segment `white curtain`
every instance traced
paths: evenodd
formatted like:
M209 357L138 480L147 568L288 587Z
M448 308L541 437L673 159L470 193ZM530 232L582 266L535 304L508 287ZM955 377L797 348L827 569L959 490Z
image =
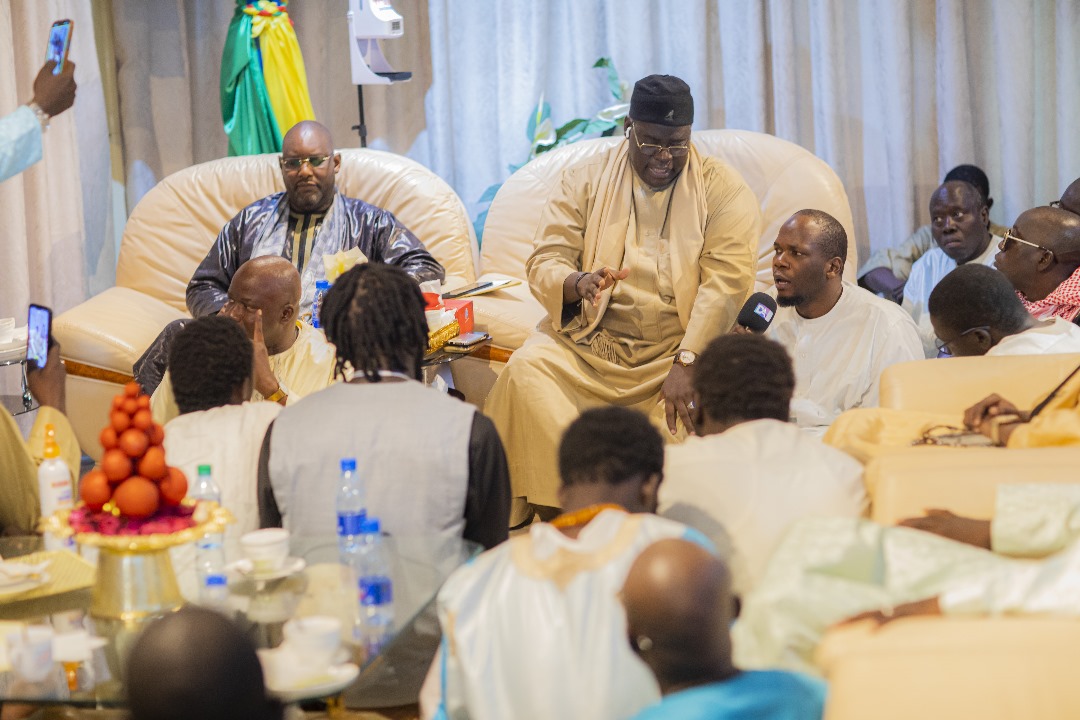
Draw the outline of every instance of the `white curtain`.
M991 181L994 221L1009 225L1022 210L1055 198L1080 171L1080 2L1073 0L681 0L394 0L405 21L405 38L383 43L392 65L416 73L411 83L364 89L371 146L408 154L449 180L470 209L488 185L506 178L509 164L521 162L527 153L526 122L541 93L550 102L555 122L591 115L610 102L604 71L589 67L599 56L611 57L627 82L656 71L682 76L695 91L698 128L731 127L769 132L803 145L827 161L844 181L854 212L859 253L897 242L928 218L928 196L949 167L970 161L985 168ZM233 4L222 0L112 0L129 207L164 174L225 152L217 90L221 51ZM344 0L292 0L289 6L305 58L315 111L342 147L358 145L356 91L350 82Z
M69 57L76 63L77 96L74 107L53 119L43 137L43 159L21 174L0 184L0 285L0 317L15 316L18 324L24 324L29 301L51 306L58 314L113 283L115 264L108 190L109 166L108 132L89 0L0 0L0 115L7 114L33 98L33 80L44 61L46 41L53 21L69 17L74 25Z

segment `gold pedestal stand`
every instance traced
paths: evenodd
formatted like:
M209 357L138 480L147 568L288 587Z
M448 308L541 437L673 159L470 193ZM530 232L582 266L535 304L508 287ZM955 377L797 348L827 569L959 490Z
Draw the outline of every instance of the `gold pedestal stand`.
M173 547L193 542L207 535L223 533L226 524L234 521L230 512L214 503L200 503L193 515L195 526L175 533L146 535L104 535L97 533L75 533L69 523L70 510L63 510L42 521L41 530L62 537L74 536L76 544L98 548L98 560L96 578L91 594L90 614L94 621L98 635L114 639L106 648L111 672L120 679L126 656L135 639L149 622L181 607L184 603L171 562L169 550Z

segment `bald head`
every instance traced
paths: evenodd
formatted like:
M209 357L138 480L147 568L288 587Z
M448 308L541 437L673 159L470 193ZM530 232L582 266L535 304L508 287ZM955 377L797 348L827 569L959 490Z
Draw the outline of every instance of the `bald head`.
M286 192L291 209L297 213L308 214L325 212L331 206L334 196L336 175L340 166L340 155L335 153L332 138L328 129L317 121L307 120L296 124L285 135L282 148L281 167Z
M722 561L697 544L679 539L667 539L649 546L637 559L628 573L622 592L631 644L653 671L666 695L669 688L682 688L719 680L733 673L729 627L735 615L730 574Z
M230 301L222 310L223 314L241 323L248 332L249 338L253 336L257 310L261 310L264 339L271 353L280 352L282 348L274 351L283 344L287 348L295 334L295 325L302 291L300 275L291 262L280 256L260 256L249 260L238 268L232 279L228 293Z
M151 624L135 643L128 658L126 675L129 706L133 720L184 720L195 717L205 720L270 720L282 717L281 706L267 698L260 664L252 644L237 626L219 613L196 607L186 607Z
M1070 184L1062 195L1060 201L1060 207L1065 210L1080 215L1080 177Z
M1015 222L1010 234L1024 242L1008 240L995 256L995 265L1027 300L1036 301L1043 299L1069 277L1080 265L1080 216L1060 208L1036 207L1021 214Z

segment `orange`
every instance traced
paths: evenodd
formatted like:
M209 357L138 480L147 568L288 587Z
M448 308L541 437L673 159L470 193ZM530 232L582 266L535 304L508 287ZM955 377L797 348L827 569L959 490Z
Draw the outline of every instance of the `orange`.
M145 452L145 454L138 463L138 471L140 475L152 480L159 480L166 476L167 469L164 449L160 446L151 446Z
M124 394L129 398L135 398L139 396L141 392L141 387L138 382L133 380L128 382L124 387Z
M110 424L117 433L121 433L130 427L131 422L131 418L129 414L121 410L116 410L110 413Z
M137 404L139 409L150 409L151 403L150 396L146 395L140 395L137 399Z
M106 451L102 458L101 465L101 469L110 482L117 483L126 479L131 475L132 469L132 465L131 461L121 448L115 448Z
M137 401L133 398L128 397L123 401L121 408L122 410L129 415L133 415L138 409Z
M126 397L127 396L122 394L114 396L112 403L112 410L120 410Z
M160 482L159 486L164 502L168 505L178 505L185 496L188 488L188 483L185 474L177 468L173 467L168 467L166 477Z
M156 484L145 478L138 476L132 476L114 489L112 500L122 515L133 518L143 518L148 517L156 512L160 503L160 493Z
M99 440L101 445L104 450L109 450L117 446L118 436L116 432L110 424L104 428L99 436Z
M156 423L152 423L148 432L151 445L159 446L163 443L164 437L164 431L162 426Z
M95 511L99 511L105 503L109 501L112 495L112 491L105 473L98 468L87 473L82 479L80 485L80 496L86 506Z
M118 438L118 445L131 459L136 459L142 456L146 451L149 446L149 439L147 435L144 431L132 427L120 434Z
M138 429L145 431L149 430L152 423L151 411L148 409L139 409L134 414L132 418L132 426Z

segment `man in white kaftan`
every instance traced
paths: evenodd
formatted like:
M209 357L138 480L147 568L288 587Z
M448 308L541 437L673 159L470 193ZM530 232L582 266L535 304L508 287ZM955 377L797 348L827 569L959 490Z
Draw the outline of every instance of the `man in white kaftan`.
M998 243L988 228L988 210L985 198L972 184L952 179L942 185L932 194L930 203L931 225L937 246L915 261L904 289L903 307L917 324L926 358L936 357L935 335L930 320L928 305L930 294L939 281L959 265L976 263L992 267Z
M779 547L760 586L743 602L743 612L733 631L737 663L747 667L782 667L816 672L811 659L823 632L834 623L873 609L914 615L927 598L936 598L936 609L944 614L1043 614L1080 617L1080 503L1080 485L1022 484L999 486L995 514L988 536L993 551L907 527L885 527L866 521L810 519L797 525Z
M170 370L175 375L182 405L177 410L180 414L166 424L164 445L168 463L184 472L191 486L195 483L200 465L208 465L221 492L221 503L236 519L225 530L226 557L240 557L239 537L260 527L257 492L258 464L261 446L268 427L282 409L278 403L249 400L251 392L252 345L238 325L225 317L211 316L188 323L175 338L170 353ZM190 600L198 601L199 593L196 574L194 545L185 545L170 551L182 593Z
M506 447L515 497L526 497L533 505L554 506L557 502L555 451L561 431L584 409L612 404L644 411L676 436L678 419L689 431L690 367L710 339L730 329L740 307L752 289L755 247L760 223L757 199L734 170L715 158L702 157L689 139L694 106L686 83L668 76L649 76L636 84L625 128L627 141L568 168L551 196L537 232L527 269L531 290L549 313L538 329L512 357L488 397L484 410L493 419Z
M1020 355L1062 353L1080 353L1080 326L1057 316L1041 321L1030 314L1006 276L998 270L970 263L958 267L943 278L931 293L928 305L939 356Z
M549 523L533 523L527 533L510 539L457 570L440 590L437 603L444 638L421 696L422 716L478 720L546 720L553 718L626 719L661 698L658 686L647 666L634 654L627 639L625 612L617 596L636 557L659 539L684 538L708 546L702 535L676 522L652 515L663 464L664 442L642 414L616 407L589 410L568 427L559 454L564 483L560 491L560 505L569 512Z
M731 569L735 594L743 595L755 587L777 545L792 524L804 517L859 517L868 506L861 464L843 452L827 446L788 421L790 400L795 383L791 362L782 346L759 336L729 335L714 339L696 364L694 382L697 413L694 421L699 435L666 450L665 479L660 489L660 514L698 529L710 539Z
M837 416L852 408L878 406L880 373L891 364L923 358L918 333L910 317L895 304L841 279L848 240L843 227L825 212L807 209L792 216L777 235L773 265L778 311L765 336L783 345L794 362L796 385L791 405L791 418L800 428L821 435Z

